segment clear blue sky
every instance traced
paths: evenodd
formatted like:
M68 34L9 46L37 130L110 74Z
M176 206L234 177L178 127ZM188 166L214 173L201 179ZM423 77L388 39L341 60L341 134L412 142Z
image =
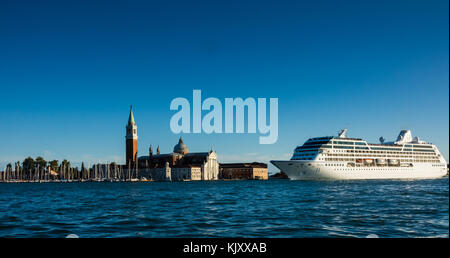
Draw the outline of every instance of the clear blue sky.
M169 110L170 101L177 97L192 98L192 89L201 89L204 97L255 97L279 97L279 138L275 145L259 145L258 134L229 135L221 134L182 135L191 152L210 150L211 145L218 152L220 161L265 161L290 157L295 146L314 136L333 135L341 128L349 127L349 136L360 137L376 143L381 135L388 140L395 138L401 129L411 129L413 135L436 144L449 160L449 4L448 0L418 1L320 1L161 1L153 3L149 1L0 1L0 167L25 157L42 155L46 159L68 159L77 164L83 160L91 164L97 161L125 161L125 130L130 104L134 106L139 138L139 155L147 155L149 144L160 145L162 153L171 152L179 137L170 131L169 122L174 112Z

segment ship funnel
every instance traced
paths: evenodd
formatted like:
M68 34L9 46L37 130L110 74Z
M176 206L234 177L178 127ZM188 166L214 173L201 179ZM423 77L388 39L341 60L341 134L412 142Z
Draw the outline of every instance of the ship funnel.
M347 127L346 129L342 129L338 134L338 137L341 138L346 138L346 134L348 130Z
M401 130L400 134L399 134L395 143L396 144L400 144L409 143L413 141L412 135L410 130Z

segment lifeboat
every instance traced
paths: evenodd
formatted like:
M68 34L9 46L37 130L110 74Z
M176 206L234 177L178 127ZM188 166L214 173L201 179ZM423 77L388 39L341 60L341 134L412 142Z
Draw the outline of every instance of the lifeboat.
M396 166L399 165L399 161L396 159L388 159L388 164L392 166Z
M376 163L379 165L382 165L386 164L386 160L384 159L376 159Z
M372 164L373 163L373 159L364 159L364 163L368 164Z

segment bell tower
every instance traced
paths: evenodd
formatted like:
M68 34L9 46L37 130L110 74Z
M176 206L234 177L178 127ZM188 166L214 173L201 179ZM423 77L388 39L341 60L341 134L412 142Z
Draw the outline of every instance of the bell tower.
M132 110L132 106L130 106L130 112L127 126L126 127L126 165L134 165L134 164L137 160L137 126L136 126Z

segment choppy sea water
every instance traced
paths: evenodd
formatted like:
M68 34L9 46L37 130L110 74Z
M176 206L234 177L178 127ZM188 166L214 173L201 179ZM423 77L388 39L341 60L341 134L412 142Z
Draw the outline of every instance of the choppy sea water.
M379 180L357 181L327 181L309 182L284 180L252 181L181 182L109 183L38 183L0 184L0 237L66 237L71 234L84 238L99 237L365 237L369 236L388 237L449 237L449 178L430 180Z

